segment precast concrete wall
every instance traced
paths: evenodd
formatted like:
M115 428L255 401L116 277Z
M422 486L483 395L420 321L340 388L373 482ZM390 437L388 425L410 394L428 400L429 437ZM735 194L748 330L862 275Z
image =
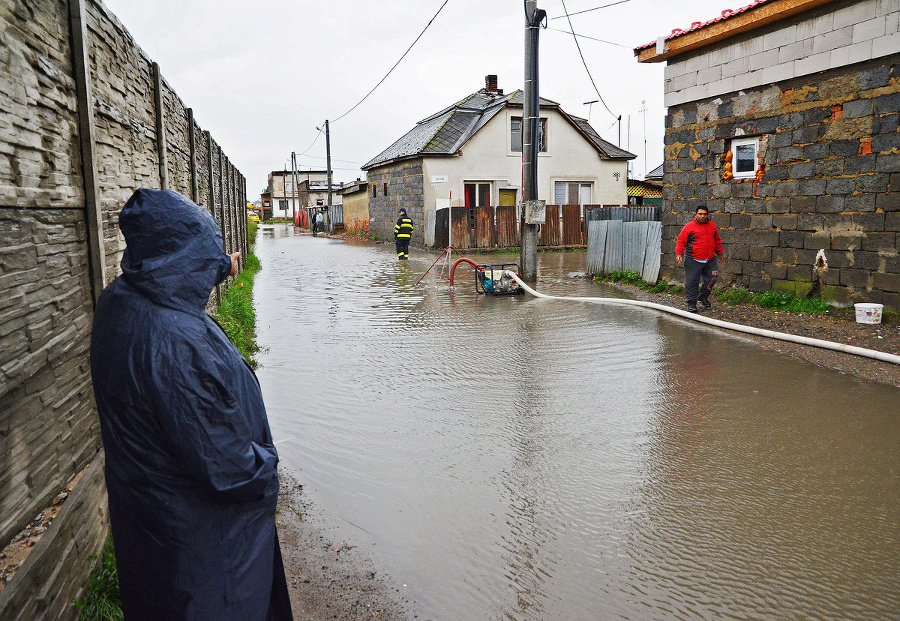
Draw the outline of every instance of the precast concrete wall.
M83 586L108 528L102 480L99 426L93 401L88 358L94 299L118 274L124 241L118 229L118 214L125 202L140 187L174 189L209 209L222 224L225 251L247 253L245 180L173 90L117 18L97 0L11 0L0 6L0 291L0 492L0 546L4 545L63 490L76 473L86 471L73 497L90 499L63 510L39 544L40 562L26 562L0 595L0 619L76 618L71 603Z

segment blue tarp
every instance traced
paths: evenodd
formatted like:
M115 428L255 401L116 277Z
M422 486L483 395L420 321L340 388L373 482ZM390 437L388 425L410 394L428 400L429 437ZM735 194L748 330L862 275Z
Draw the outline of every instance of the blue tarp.
M109 506L125 619L291 620L290 605L274 519L279 486L276 468L278 462L258 381L243 357L205 310L211 289L228 275L232 261L223 251L220 229L211 214L176 192L139 189L121 211L119 223L127 244L121 264L122 274L102 292L95 313L91 351L91 368L104 445Z

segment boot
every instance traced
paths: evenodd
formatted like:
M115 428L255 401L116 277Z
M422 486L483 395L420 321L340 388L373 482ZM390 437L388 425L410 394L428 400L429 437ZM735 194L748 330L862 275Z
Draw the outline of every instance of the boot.
M699 296L699 300L702 304L704 308L708 309L712 308L712 305L708 298L709 294L710 293L704 293Z

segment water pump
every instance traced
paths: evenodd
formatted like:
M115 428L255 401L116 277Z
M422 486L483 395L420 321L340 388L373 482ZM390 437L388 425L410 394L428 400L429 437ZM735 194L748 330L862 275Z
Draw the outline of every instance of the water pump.
M518 274L519 269L518 264L512 263L505 263L501 264L479 265L475 268L476 281L476 292L480 294L497 295L510 295L523 294L524 290L520 288L518 284L506 271L508 270Z

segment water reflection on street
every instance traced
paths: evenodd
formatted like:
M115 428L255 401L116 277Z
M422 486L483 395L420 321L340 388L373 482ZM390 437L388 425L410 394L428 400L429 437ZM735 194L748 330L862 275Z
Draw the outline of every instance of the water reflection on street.
M313 238L279 225L260 228L256 252L263 264L255 286L262 368L258 372L282 461L300 472L305 491L338 522L347 541L366 548L379 569L412 599L420 619L500 619L893 618L900 609L900 389L860 381L753 345L750 341L644 309L539 299L476 296L471 268L460 266L455 292L432 273L415 285L437 256L414 250L409 263L398 263L392 246ZM538 291L567 296L615 296L615 292L578 275L585 267L584 252L540 253ZM483 263L518 260L500 255L476 259Z

